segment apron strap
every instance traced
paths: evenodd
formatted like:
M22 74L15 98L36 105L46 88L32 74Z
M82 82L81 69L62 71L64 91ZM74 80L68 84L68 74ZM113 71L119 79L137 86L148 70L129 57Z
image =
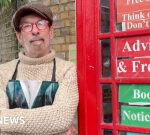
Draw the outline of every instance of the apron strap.
M17 71L18 67L18 65L20 62L20 60L18 60L15 70L15 71L12 77L12 80L16 80Z
M56 82L56 61L54 57L53 64L54 64L53 67L53 71L51 80L52 82Z
M55 73L56 75L56 61L54 57L53 63L54 63L53 67L53 71L51 81L55 82L56 80ZM18 65L20 62L20 60L18 60L15 70L15 71L13 75L11 80L16 80L17 73Z

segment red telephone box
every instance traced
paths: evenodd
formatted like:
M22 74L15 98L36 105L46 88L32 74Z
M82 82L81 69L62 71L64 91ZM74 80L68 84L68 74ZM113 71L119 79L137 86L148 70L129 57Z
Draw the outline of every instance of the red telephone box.
M148 0L76 0L77 15L77 64L79 88L80 99L79 108L79 135L150 135L150 1Z

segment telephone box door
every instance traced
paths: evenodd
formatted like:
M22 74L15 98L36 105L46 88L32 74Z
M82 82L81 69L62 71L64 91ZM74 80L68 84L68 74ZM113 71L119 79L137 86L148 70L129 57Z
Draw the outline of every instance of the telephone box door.
M76 0L77 32L77 63L78 79L80 99L79 108L79 135L150 135L150 0Z

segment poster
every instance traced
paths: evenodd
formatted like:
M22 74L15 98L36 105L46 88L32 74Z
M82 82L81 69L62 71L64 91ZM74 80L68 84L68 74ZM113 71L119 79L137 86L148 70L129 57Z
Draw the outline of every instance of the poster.
M150 36L138 36L138 37L122 38L116 40L117 48L117 57L137 57L150 56Z
M125 59L117 60L117 76L120 77L150 77L150 58L131 58L129 59Z
M149 128L150 126L150 107L133 106L130 106L122 105L121 108L121 123L124 125L139 127L145 127Z
M135 104L146 105L150 105L150 85L146 84L135 84L131 85L127 84L120 84L119 87L119 102L124 103Z
M150 27L150 1L148 0L117 0L117 23L122 23L123 30L125 31L141 29L145 29Z

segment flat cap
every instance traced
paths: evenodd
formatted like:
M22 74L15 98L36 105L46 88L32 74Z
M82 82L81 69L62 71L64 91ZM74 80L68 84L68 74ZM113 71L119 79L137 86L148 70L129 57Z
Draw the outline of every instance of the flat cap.
M16 31L19 31L19 27L21 18L26 15L33 13L35 13L42 17L43 17L47 20L49 21L50 26L52 25L53 21L53 15L51 10L47 6L40 4L29 3L21 7L17 10L13 16L12 21L13 26Z

